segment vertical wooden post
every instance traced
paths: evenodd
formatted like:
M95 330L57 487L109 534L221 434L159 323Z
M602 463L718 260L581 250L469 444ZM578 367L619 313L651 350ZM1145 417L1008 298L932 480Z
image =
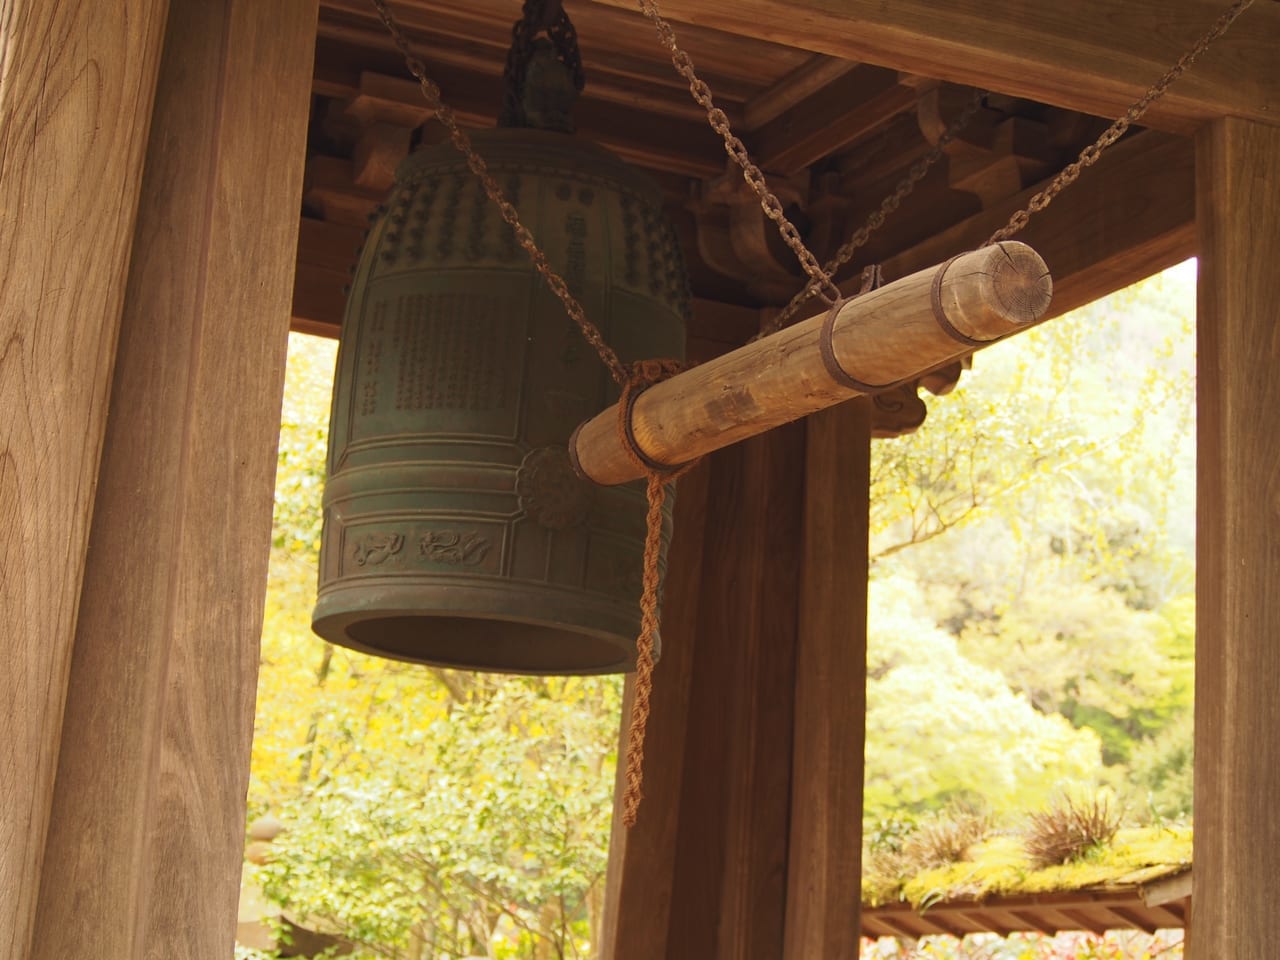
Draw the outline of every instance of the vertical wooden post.
M803 536L804 424L797 422L745 443L744 454L729 483L720 488L708 544L717 544L718 576L706 578L715 601L704 598L703 640L712 640L699 652L700 696L703 709L720 713L719 738L702 742L706 753L724 753L723 807L714 818L723 823L723 872L719 896L717 956L725 960L771 960L781 954L785 922L786 879L799 577ZM681 823L682 834L707 829L707 819ZM709 917L685 917L687 924L708 923ZM677 903L692 901L677 886Z
M675 503L673 539L669 549L662 613L662 655L655 672L652 711L646 738L644 798L637 824L629 830L614 816L599 955L607 960L665 957L672 892L671 873L677 852L677 834L691 682L698 627L698 611L710 469L704 462L680 480ZM623 705L623 733L618 755L625 758L627 741L626 731L630 696ZM625 765L619 761L616 797L623 793Z
M786 926L784 960L857 960L859 952L859 906L861 898L861 826L864 762L869 496L872 400L859 398L807 418L803 556L801 572Z
M172 955L217 960L230 956L234 934L280 404L294 267L317 0L172 0L121 331L74 649L32 957L81 956L88 942L101 960ZM85 181L81 191L96 195L102 186ZM94 346L71 346L62 361Z
M1197 226L1199 235L1198 378L1197 607L1194 894L1188 957L1197 960L1262 960L1273 955L1280 938L1280 918L1272 894L1280 868L1280 697L1280 603L1275 596L1280 575L1280 440L1273 413L1280 408L1280 269L1280 127L1228 118L1209 123L1197 137Z
M683 483L676 506L703 511L699 568L679 560L683 575L675 579L683 531L676 531L663 625L664 653L656 679L655 724L647 744L646 797L637 826L612 852L604 956L610 960L682 960L687 957L775 960L781 953L784 921L798 574L801 545L803 426L796 423L713 454ZM684 485L702 473L697 502Z
M31 935L56 765L66 684L111 373L167 3L163 0L141 0L112 4L8 0L0 10L0 412L0 713L0 957L25 957Z

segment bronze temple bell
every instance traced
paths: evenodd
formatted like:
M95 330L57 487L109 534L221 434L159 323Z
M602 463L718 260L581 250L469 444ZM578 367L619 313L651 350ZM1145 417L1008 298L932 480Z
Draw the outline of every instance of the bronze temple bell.
M566 447L574 427L618 399L610 377L452 145L420 149L405 161L359 260L343 323L331 415L318 598L312 627L324 639L381 656L475 670L539 674L585 674L632 670L638 628L646 502L642 483L600 488L574 475ZM567 73L549 42L538 41L526 61L520 113L547 129L501 128L472 135L477 150L543 250L622 360L683 356L688 298L685 268L657 186L609 152L571 136L563 95ZM662 551L671 533L668 502Z

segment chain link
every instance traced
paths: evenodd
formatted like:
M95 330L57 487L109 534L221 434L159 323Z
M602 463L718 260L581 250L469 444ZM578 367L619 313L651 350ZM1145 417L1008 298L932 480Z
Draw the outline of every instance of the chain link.
M517 242L526 253L551 290L563 304L567 313L608 368L613 379L620 387L628 381L629 372L595 326L586 316L584 309L570 291L565 281L555 271L529 231L521 222L517 211L489 172L485 161L475 151L468 136L459 125L454 111L442 102L440 89L427 75L425 63L415 55L406 37L387 6L386 0L371 0L413 75L419 82L424 98L438 120L445 128L453 145L466 159L468 166L515 235Z
M878 230L924 177L932 166L944 155L946 148L973 118L986 97L985 91L975 90L963 111L941 135L930 151L912 165L891 194L885 197L877 210L872 212L864 223L822 268L827 276L834 277L837 271L850 260L856 251L867 243L873 233ZM798 310L819 291L811 279L774 318L764 326L755 339L773 334L789 324Z
M1061 191L1076 181L1083 170L1095 164L1103 152L1123 136L1127 131L1205 51L1216 40L1222 35L1245 9L1251 5L1252 0L1237 0L1198 41L1192 49L1188 51L1119 118L1101 134L1095 142L1084 149L1076 160L1063 168L1046 188L1033 196L1026 207L1013 214L1007 224L996 232L984 243L983 248L1011 238L1026 226L1031 216L1044 210Z
M580 92L585 88L585 78L575 28L559 0L525 0L520 19L513 23L511 34L512 38L503 72L504 94L498 125L502 127L521 127L527 125L522 100L526 70L534 49L534 40L538 33L545 31L555 48L557 57L569 72L574 88Z
M711 89L697 76L692 60L678 45L673 28L661 17L656 0L639 0L640 9L656 28L660 41L669 52L675 69L688 83L692 98L706 111L709 124L723 139L726 153L742 170L744 178L758 198L764 214L775 223L783 240L796 256L815 290L830 303L840 298L840 291L804 243L797 228L786 216L781 203L767 185L764 173L755 165L742 141L732 132L727 115L715 105Z

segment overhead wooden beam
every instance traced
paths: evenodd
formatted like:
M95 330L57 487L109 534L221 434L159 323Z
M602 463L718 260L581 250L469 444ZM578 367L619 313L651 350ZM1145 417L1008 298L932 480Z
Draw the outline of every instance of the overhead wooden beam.
M745 103L742 112L742 129L748 132L758 129L858 66L858 62L820 55L814 55L803 64Z
M918 90L900 83L897 72L864 65L846 73L792 106L758 130L750 139L754 159L763 170L789 177L865 136L897 115L914 107L918 97Z
M666 85L688 97L687 85L672 68L665 49L658 43L654 28L633 8L620 10L581 1L570 6L590 84L597 72L613 77L622 73ZM455 46L467 47L501 67L511 40L511 25L521 12L507 0L425 0L414 0L393 7L399 22L429 64L439 62L433 52ZM810 58L807 52L757 37L736 37L688 24L683 31L683 41L707 81L728 100L742 102ZM336 36L340 30L354 42L364 30L364 44L394 50L384 26L367 0L324 0L320 29L322 35Z
M699 113L649 110L644 98L631 94L631 111L620 111L615 101L587 95L576 104L573 113L580 136L607 147L638 166L703 178L722 174L726 161L723 143ZM347 99L356 105L368 100L371 89L377 93L377 109L386 114L401 104L406 122L416 125L426 119L421 91L416 83L393 74L381 75L369 72L349 73L322 64L317 73L316 90L327 96ZM445 99L464 126L491 127L501 106L503 92L500 71L481 72L439 63L432 68L432 77L440 86ZM397 70L394 64L386 64L387 69Z
M1057 4L1027 3L1022 0L897 0L891 4L877 0L664 0L663 13L680 28L691 22L745 36L767 35L773 40L827 55L862 61L1103 116L1118 116L1197 40L1226 9L1227 0L1085 0ZM1151 110L1145 123L1169 130L1186 133L1210 118L1227 115L1280 123L1280 72L1275 69L1275 51L1280 48L1280 4L1256 1L1233 28ZM594 0L605 5L630 7L634 0Z
M1229 119L1210 124L1197 139L1198 223L1200 242L1197 324L1197 520L1195 744L1195 890L1188 957L1263 958L1280 938L1280 914L1269 896L1280 873L1280 815L1267 799L1280 792L1280 703L1274 691L1280 673L1280 604L1275 593L1280 571L1280 432L1276 432L1273 414L1280 406L1280 327L1277 323L1280 283L1280 127Z
M1040 257L1021 243L1005 243L963 255L936 268L921 271L844 304L825 333L826 312L657 384L637 395L629 420L639 451L658 464L674 466L856 396L877 392L971 353L977 347L1023 329L1040 318L1049 304L1052 283ZM583 424L570 440L570 453L580 473L598 483L616 485L644 474L619 437L617 404Z
M1195 158L1191 140L1154 131L1144 131L1122 141L1111 148L1097 165L1085 171L1078 182L1045 210L1034 216L1019 237L1041 255L1053 276L1053 298L1047 317L1057 316L1119 290L1195 254ZM964 250L977 247L1048 183L1048 179L911 247L885 256L871 244L870 260L879 259L887 278L903 277Z

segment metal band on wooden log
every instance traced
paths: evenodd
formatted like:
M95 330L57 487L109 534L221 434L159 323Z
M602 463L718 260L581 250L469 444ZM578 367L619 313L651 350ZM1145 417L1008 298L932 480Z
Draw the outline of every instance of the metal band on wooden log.
M836 381L827 370L830 361L860 385L902 383L1031 326L1048 311L1053 285L1044 261L1027 245L1008 240L955 258L938 267L918 272L844 303L830 325L830 360L824 363L822 347L825 312L656 384L637 395L631 413L631 434L648 461L660 465L685 463L720 448L869 391ZM571 439L571 458L584 476L606 486L638 479L642 474L618 438L616 405L582 424Z

